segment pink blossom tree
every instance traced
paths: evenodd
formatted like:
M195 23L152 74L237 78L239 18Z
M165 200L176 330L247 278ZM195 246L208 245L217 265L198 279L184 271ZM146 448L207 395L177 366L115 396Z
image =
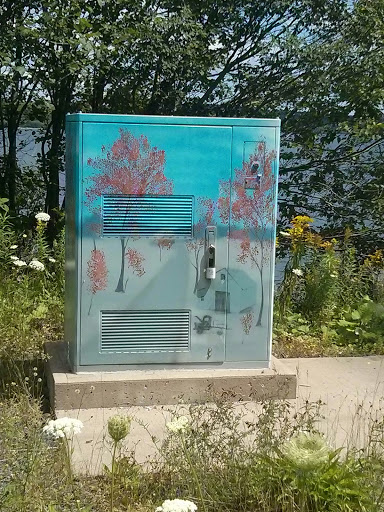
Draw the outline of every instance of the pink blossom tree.
M101 291L106 289L107 285L107 277L108 271L106 265L105 256L104 252L95 248L91 252L90 258L87 263L87 275L89 279L89 283L88 288L92 295L89 309L87 314L89 314L92 306L93 298L97 292Z
M165 152L155 147L151 147L147 138L143 135L136 137L129 131L121 129L119 137L108 150L102 145L102 156L88 159L88 165L95 169L96 173L88 178L89 185L86 189L86 203L89 209L96 214L100 214L99 207L94 204L97 198L107 194L128 195L140 196L149 194L156 195L171 195L173 191L173 182L166 178L164 173L165 159ZM128 247L129 237L121 235L120 240L121 254L120 273L115 292L125 292L124 276L125 270L125 262L132 258L133 250ZM145 258L136 251L137 261L141 258L141 266ZM140 276L145 272L143 267L143 272L133 271ZM125 215L129 216L129 211L125 211Z
M275 176L272 165L276 157L275 150L265 154L264 144L260 143L255 151L243 165L241 169L236 169L233 181L226 181L221 183L221 196L218 202L220 216L223 222L230 222L230 238L239 244L239 251L236 259L242 264L250 263L252 267L256 268L259 274L261 299L256 325L261 325L265 300L264 281L264 270L270 259L272 246L274 242L271 237L271 230L274 222L275 208ZM262 171L259 181L254 173L256 163ZM255 184L247 187L245 182ZM249 321L247 316L247 325Z

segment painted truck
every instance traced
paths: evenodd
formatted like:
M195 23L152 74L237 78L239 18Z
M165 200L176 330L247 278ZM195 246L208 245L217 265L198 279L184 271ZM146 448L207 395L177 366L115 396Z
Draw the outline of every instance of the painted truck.
M88 114L69 114L66 126L66 271L65 338L69 346L69 358L74 371L101 368L110 370L123 368L210 367L261 368L269 366L271 349L274 261L280 121L272 119L240 119Z

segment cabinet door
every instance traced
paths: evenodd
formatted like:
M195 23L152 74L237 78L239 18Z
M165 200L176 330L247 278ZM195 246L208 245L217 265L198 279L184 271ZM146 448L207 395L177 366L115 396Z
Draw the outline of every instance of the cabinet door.
M223 221L218 208L220 184L231 177L231 128L141 124L83 123L82 281L81 332L81 365L219 362L224 360L226 324L227 298L225 269L228 261L228 220ZM215 245L215 266L220 271L216 279L206 279L207 245ZM207 227L211 228L212 241L207 240Z
M276 214L278 161L277 148L277 129L272 127L234 127L233 132L233 149L232 158L233 176L230 186L230 226L228 291L230 296L231 306L227 321L229 336L227 342L226 357L228 361L268 361L270 356L271 341L275 237L275 218Z

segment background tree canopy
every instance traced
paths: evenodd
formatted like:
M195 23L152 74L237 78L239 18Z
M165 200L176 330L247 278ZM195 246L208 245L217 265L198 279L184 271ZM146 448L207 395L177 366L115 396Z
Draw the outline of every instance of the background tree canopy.
M384 135L383 115L384 73L384 5L382 0L261 0L257 2L242 0L165 0L136 2L129 0L4 0L0 5L0 123L2 155L0 161L0 197L7 197L13 216L25 223L38 204L51 214L53 231L61 210L59 178L64 166L65 114L74 111L149 114L266 117L282 117L282 132L280 221L283 226L296 214L307 213L322 221L322 231L337 236L349 225L362 255L384 245L384 173L382 158ZM20 150L17 134L21 127L32 122L39 125L35 134L41 147L36 166L21 169Z

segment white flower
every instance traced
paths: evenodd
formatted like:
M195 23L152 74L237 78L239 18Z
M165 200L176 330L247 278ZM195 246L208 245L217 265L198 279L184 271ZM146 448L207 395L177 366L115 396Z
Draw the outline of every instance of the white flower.
M50 215L46 213L42 212L39 213L35 215L35 217L38 220L36 221L48 222L50 219Z
M328 461L331 450L325 440L320 434L302 432L297 434L284 444L282 448L282 452L288 460L297 467L304 469L312 469Z
M169 431L175 433L183 431L188 427L189 421L187 417L186 416L182 416L172 421L167 423L166 426Z
M165 500L161 506L156 508L156 512L196 512L197 508L196 504L190 501L186 500L176 499L171 500Z
M12 255L10 257L11 260L16 261L20 259L16 256Z
M47 425L43 427L43 432L48 436L56 439L61 438L69 438L75 435L80 433L84 425L80 420L66 417L65 417L54 420L50 420Z
M18 245L14 244L10 246L10 249L17 249L18 247Z
M292 270L292 274L293 273L298 276L300 277L303 276L303 271L301 269L297 268L296 268Z
M54 258L50 257L49 256L48 260L53 263L57 262L56 261Z
M45 268L44 264L39 261L34 259L29 263L29 267L30 267L36 270L43 271Z
M18 260L14 260L13 263L16 266L20 267L27 266L27 263L24 261L17 259Z
M27 235L25 234L22 235L23 238L27 238Z
M280 231L280 235L282 235L284 237L289 237L291 236L290 233L284 231Z

